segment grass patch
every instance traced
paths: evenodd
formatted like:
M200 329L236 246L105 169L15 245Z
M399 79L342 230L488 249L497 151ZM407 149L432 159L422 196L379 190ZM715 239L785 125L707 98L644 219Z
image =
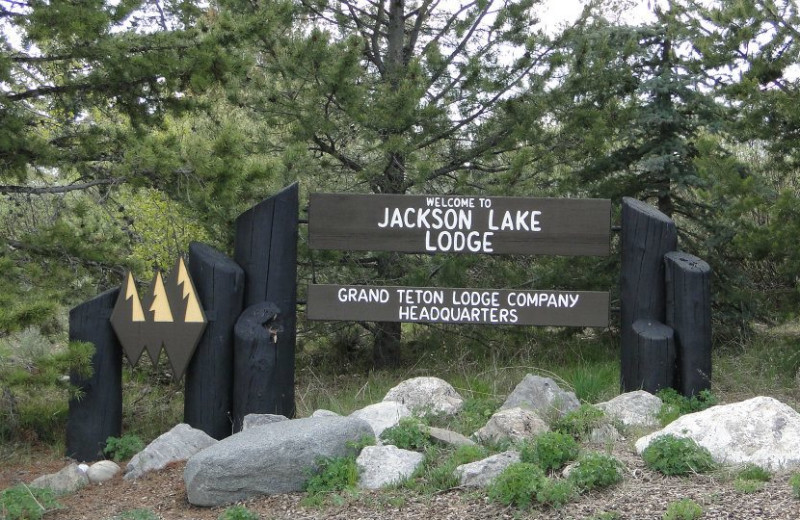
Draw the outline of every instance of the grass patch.
M60 506L52 490L29 487L23 484L15 485L0 492L0 518L7 520L39 520L47 512L59 508Z
M622 468L622 464L614 457L600 453L590 453L583 456L569 474L568 478L581 492L608 487L621 482L623 477Z
M488 488L488 496L490 500L508 506L515 506L519 508L528 508L545 482L544 472L535 464L520 462L509 466L495 478Z
M237 505L228 508L218 516L218 520L259 520L261 516L241 505Z
M570 411L554 423L553 428L558 431L573 436L574 438L582 440L587 438L594 429L602 425L605 421L605 413L600 409L588 404L582 404L578 409Z
M750 494L762 491L765 485L763 481L738 478L734 481L733 486L736 491L741 494Z
M522 443L520 450L520 458L522 462L534 463L547 472L560 469L567 463L577 458L580 450L578 444L571 435L553 431L543 433Z
M153 511L149 509L145 509L141 508L127 511L113 517L109 520L161 520L161 517Z
M792 489L792 492L795 498L800 499L800 473L796 473L791 476L789 480L789 484Z
M431 444L431 439L424 425L419 419L412 417L405 417L400 419L399 423L395 426L385 429L380 436L382 440L385 444L390 444L402 449L418 451L422 451Z
M662 520L694 520L703 516L703 510L701 506L691 499L682 499L669 504L665 513L662 517Z
M707 472L717 467L709 451L698 445L693 439L677 437L670 435L666 435L655 438L643 452L642 456L647 466L666 475L685 475L693 473L702 473Z
M145 444L138 436L131 434L126 434L118 438L111 436L106 441L106 445L103 451L104 454L112 458L115 462L119 462L129 459L141 451L145 448Z
M682 415L703 410L718 404L718 399L710 390L702 390L696 395L688 398L680 394L673 388L666 388L657 392L657 396L661 399L663 404L656 416L664 427Z
M358 482L359 476L357 467L355 457L333 457L331 458L323 458L317 461L317 471L312 474L305 484L305 491L312 495L321 495L348 490L354 490Z

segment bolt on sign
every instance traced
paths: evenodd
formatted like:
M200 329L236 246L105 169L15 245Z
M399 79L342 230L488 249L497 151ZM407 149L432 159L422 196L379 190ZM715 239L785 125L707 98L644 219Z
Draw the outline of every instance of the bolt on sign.
M610 199L560 199L509 197L406 195L310 194L309 203L309 244L312 249L329 249L407 252L411 253L540 254L580 256L607 256L610 252ZM609 313L609 292L360 286L311 284L308 288L307 319L315 320L418 322L607 327Z
M113 328L130 363L135 366L145 349L155 366L163 346L167 354L176 382L182 378L207 324L207 319L198 299L197 292L181 257L165 280L160 272L156 272L143 303L138 294L132 274L128 272L110 319Z
M416 253L531 254L586 256L607 256L610 250L610 199L563 199L507 197L400 195L310 194L309 203L309 244L312 249L390 251Z

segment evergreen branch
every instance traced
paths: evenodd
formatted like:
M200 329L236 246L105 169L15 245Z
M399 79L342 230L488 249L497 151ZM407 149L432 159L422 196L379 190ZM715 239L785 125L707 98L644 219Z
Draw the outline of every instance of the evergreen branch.
M326 143L323 139L316 135L312 137L313 142L318 146L320 151L329 155L337 159L341 164L358 173L364 169L362 165L338 151L333 143Z
M7 238L1 240L13 249L28 251L37 255L53 258L62 255L71 261L74 261L91 268L106 269L122 277L126 274L127 270L119 265L113 265L72 255L65 248L57 249L48 249Z
M433 85L450 66L458 55L462 54L468 42L470 41L480 25L483 19L489 12L491 2L487 2L485 6L481 10L478 15L472 23L469 29L455 48L441 66L439 70L435 73L429 81L429 85ZM443 31L436 35L438 37L444 33ZM427 49L427 45L423 52L423 56ZM463 8L457 12L460 13L463 9Z
M31 89L23 92L6 94L0 98L9 101L21 101L56 94L67 94L90 91L101 91L105 89L117 86L115 83L109 82L104 83L81 83L69 85L48 86ZM128 83L134 85L150 81L151 78L147 77Z
M85 183L65 185L42 187L17 186L13 185L0 185L0 193L5 194L20 194L35 195L58 194L66 193L74 191L85 190L98 185L115 185L124 181L120 178L112 178L108 179L96 179Z

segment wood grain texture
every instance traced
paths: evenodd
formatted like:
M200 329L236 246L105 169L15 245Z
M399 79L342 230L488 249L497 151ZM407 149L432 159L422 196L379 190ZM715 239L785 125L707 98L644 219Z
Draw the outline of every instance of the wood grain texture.
M680 252L669 252L665 257L666 295L666 324L674 329L677 352L678 368L676 376L678 388L682 394L688 397L711 387L712 355L711 286L711 268L705 261L688 253Z
M86 380L73 373L69 381L83 391L82 399L70 399L66 435L66 455L79 461L92 461L104 459L103 451L108 436L120 437L122 425L122 348L110 323L110 317L119 293L119 289L112 289L72 309L69 314L69 341L81 341L93 343L95 350L92 360L93 375Z
M639 366L634 372L636 379L630 380L629 384L637 389L641 389L654 394L659 390L673 387L674 381L676 355L673 330L662 323L651 320L637 320L632 326L632 335L635 340L636 359Z
M209 318L208 324L187 369L185 384L184 411L184 422L219 440L232 434L232 411L234 338L233 329L243 309L245 275L240 266L224 254L205 244L194 242L189 247L189 272L194 282L198 297Z
M666 319L666 295L664 261L664 254L677 249L677 230L673 221L648 203L625 197L622 206L622 229L621 244L622 252L620 289L621 363L621 387L624 392L636 390L640 387L637 382L643 379L641 371L647 369L637 358L637 338L633 331L633 323L641 319L650 320L664 323Z
M275 384L279 386L282 398L277 413L293 418L295 412L294 391L294 376L296 329L297 232L299 208L298 187L295 183L237 217L234 260L244 269L246 280L244 302L245 308L258 303L271 302L281 309L280 320L284 331L278 335Z

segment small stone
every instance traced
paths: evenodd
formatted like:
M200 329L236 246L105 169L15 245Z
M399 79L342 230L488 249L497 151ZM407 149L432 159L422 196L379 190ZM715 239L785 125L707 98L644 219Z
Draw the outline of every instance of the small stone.
M97 484L110 480L118 474L121 470L120 466L113 461L109 460L103 460L95 463L90 466L86 472L90 482Z
M424 455L418 452L400 449L394 446L388 445L386 446L368 446L363 449L356 462L360 473L359 487L366 489L377 489L403 481L411 476L424 459Z
M421 416L428 414L447 415L453 415L459 412L463 406L463 399L451 385L442 379L434 377L416 377L402 382L388 391L383 401L395 401L403 404L411 410L414 415Z
M460 485L466 487L487 487L491 481L510 465L516 463L520 462L520 456L518 452L514 451L508 451L495 455L491 456L482 460L458 466L455 470L455 473L459 479Z
M48 489L52 490L55 495L62 495L72 493L84 487L90 482L85 472L81 471L76 463L72 463L56 473L46 475L39 477L30 483L30 487Z
M596 407L604 411L606 415L611 419L620 421L625 427L641 427L650 428L657 427L659 423L656 417L662 406L662 402L660 398L643 390L639 390L622 394L608 401L596 404Z
M370 405L354 412L350 414L350 417L361 419L369 423L375 433L375 438L378 439L383 431L389 428L396 426L402 418L411 416L410 410L403 404L391 401L387 401Z
M525 378L518 384L500 408L507 409L520 407L534 411L542 417L549 417L554 415L560 417L571 411L579 408L580 404L574 392L562 390L553 379L544 377L527 374Z
M134 456L127 465L124 477L127 480L140 477L145 473L162 469L172 462L187 460L196 453L218 442L201 430L193 428L187 424L179 424L153 441L143 450Z
M428 427L428 435L434 440L444 444L458 447L468 445L466 446L477 445L474 441L459 433L444 429L435 427Z
M522 440L549 430L547 424L533 411L517 407L498 411L491 417L485 426L472 435L481 442L501 442L509 439L513 441Z

